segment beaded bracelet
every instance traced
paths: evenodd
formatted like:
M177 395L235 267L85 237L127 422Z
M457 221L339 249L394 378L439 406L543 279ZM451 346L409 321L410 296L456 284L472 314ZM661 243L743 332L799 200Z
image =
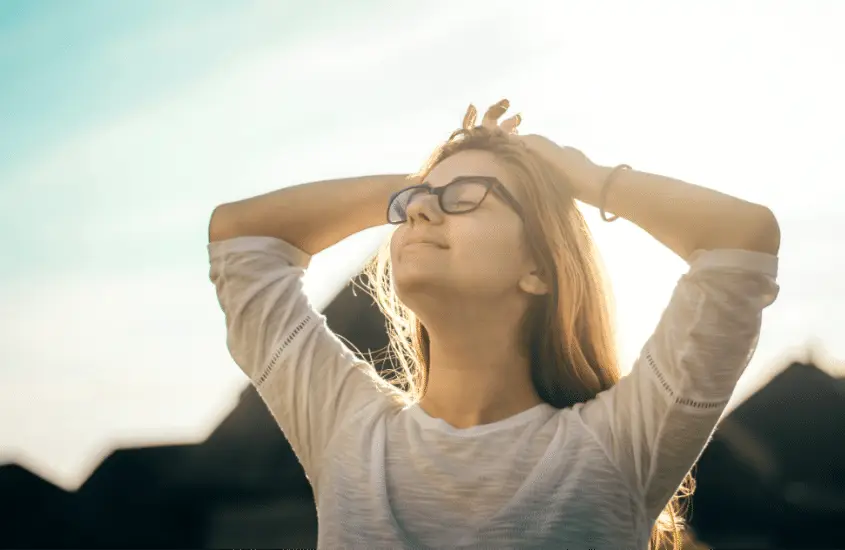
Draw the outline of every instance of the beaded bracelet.
M610 173L605 180L600 195L600 213L603 220L607 222L612 222L619 218L618 214L611 217L608 217L604 208L606 201L608 190L614 177L618 172L626 170L632 170L631 166L624 164L620 164L612 169Z

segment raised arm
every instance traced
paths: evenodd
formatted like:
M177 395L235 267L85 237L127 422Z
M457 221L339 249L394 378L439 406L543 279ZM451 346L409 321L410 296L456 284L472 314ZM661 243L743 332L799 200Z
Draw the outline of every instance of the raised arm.
M357 357L327 326L325 317L314 309L303 291L302 278L312 255L363 229L385 223L389 193L406 183L404 176L381 176L305 184L218 207L212 217L209 229L210 276L226 318L228 348L234 360L255 386L290 443L315 490L323 461L333 436L353 422L356 414L368 407L388 402L376 386L388 389L369 364Z
M629 374L594 400L574 407L587 427L592 431L651 521L655 519L691 468L709 440L757 346L764 309L773 303L779 292L777 281L780 228L769 208L676 179L638 171L598 166L575 148L562 147L539 135L520 137L528 148L560 169L575 198L632 221L689 263L690 269L677 284L671 300Z
M632 221L691 264L688 273L680 279L655 331L644 346L630 374L612 388L578 409L586 425L593 431L641 504L649 520L653 520L671 497L708 442L756 348L760 332L763 310L775 300L779 290L777 278L780 232L777 220L768 208L672 178L630 170L613 171L609 168L598 167L581 172L578 198ZM609 176L614 177L602 194L602 186Z

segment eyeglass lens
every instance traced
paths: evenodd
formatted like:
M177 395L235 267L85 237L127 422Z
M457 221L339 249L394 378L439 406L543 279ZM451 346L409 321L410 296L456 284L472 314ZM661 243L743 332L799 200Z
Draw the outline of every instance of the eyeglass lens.
M442 206L445 212L451 214L469 211L475 208L484 198L487 191L487 186L484 181L470 180L463 180L446 185L442 198ZM401 191L394 199L390 206L390 223L399 223L407 220L407 210L413 202L430 194L429 189L416 187Z

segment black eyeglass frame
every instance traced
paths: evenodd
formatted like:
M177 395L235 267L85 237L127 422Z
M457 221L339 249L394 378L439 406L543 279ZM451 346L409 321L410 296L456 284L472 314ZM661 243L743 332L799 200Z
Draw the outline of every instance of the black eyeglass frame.
M489 194L492 188L517 214L524 221L523 209L511 192L494 176L459 176L443 187L434 187L428 182L409 186L390 195L387 208L387 220L389 224L398 225L407 222L407 210L405 214L405 220L397 222L390 222L391 207L397 196L414 188L426 189L429 194L433 194L437 196L440 210L449 215L458 215L470 213L479 208ZM468 181L481 182L486 188L484 195L472 209L457 212L450 212L443 207L443 197L446 189L455 184Z

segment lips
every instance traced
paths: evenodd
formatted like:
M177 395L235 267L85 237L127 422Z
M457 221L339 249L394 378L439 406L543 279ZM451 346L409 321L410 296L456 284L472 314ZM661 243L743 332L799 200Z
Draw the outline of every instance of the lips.
M444 244L443 244L437 239L422 233L412 233L407 236L404 246L417 245L428 245L442 249L449 248Z

